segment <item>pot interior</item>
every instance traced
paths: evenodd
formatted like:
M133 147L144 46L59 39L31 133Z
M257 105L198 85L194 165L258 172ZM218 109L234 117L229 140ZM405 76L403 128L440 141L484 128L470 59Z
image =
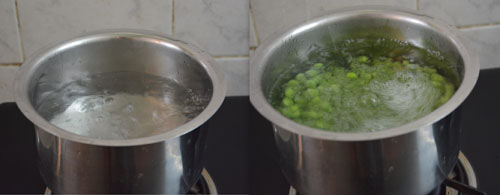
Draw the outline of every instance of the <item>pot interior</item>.
M35 64L31 73L27 91L30 102L37 112L45 119L60 128L69 132L93 138L106 139L124 139L146 137L164 133L186 123L201 113L211 100L213 89L213 84L204 64L197 60L187 51L163 38L131 33L114 33L89 36L72 40L61 45L42 55Z
M364 11L339 13L332 16L320 18L298 26L273 40L268 44L263 53L258 53L257 60L262 66L262 70L259 70L260 88L265 99L272 105L281 104L282 94L275 91L282 91L285 83L297 75L309 69L316 63L326 58L324 53L334 51L339 52L349 52L356 56L389 53L404 54L421 64L432 64L438 71L452 82L457 89L461 86L465 72L464 61L456 43L449 35L447 30L415 18L409 14L393 12L384 13L379 11L363 10ZM409 46L419 49L404 49Z

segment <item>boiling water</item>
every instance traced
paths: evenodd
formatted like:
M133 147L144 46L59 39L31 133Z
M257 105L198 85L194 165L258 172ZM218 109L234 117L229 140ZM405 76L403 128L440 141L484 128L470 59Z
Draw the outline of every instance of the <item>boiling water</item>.
M210 96L196 94L190 89L186 88L171 80L152 75L133 72L115 72L95 75L89 78L68 83L57 89L46 93L42 97L37 109L45 118L58 127L73 133L94 138L109 139L122 139L143 137L158 134L175 128L185 123L199 114L208 103Z
M426 67L434 69L439 75L443 76L448 84L455 86L459 84L458 76L448 61L438 52L416 47L404 41L388 39L358 39L356 40L347 40L324 47L312 46L306 61L297 61L279 75L268 93L268 99L273 106L284 115L299 123L321 129L342 132L363 132L381 130L399 126L420 118L431 112L443 103L439 101L446 95L444 90L433 85L430 75L417 70ZM391 59L392 63L405 61L410 64L392 74L387 74L380 67L388 66L389 62L380 63L383 66L371 64L355 66L351 63L360 56L366 56L370 59ZM317 69L320 73L327 72L333 77L318 77L318 83L308 87L304 82L300 84L297 76L311 70L316 63L324 64L323 69ZM346 77L347 72L356 72L358 76L362 74L378 74L378 77L374 76L364 80L360 78L352 80ZM287 83L293 79L298 83L289 88ZM337 85L337 92L328 86ZM318 91L315 96L311 95L314 90ZM338 74L327 68L338 70ZM305 93L311 88L311 94ZM285 88L291 95L287 96ZM314 80L311 76L306 79Z

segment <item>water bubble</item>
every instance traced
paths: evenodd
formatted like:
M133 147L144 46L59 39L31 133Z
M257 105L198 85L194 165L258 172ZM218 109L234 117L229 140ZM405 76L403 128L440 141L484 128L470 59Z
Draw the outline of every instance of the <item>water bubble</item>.
M113 101L114 99L111 97L106 97L104 100L105 103L109 103Z
M126 105L122 110L123 112L128 113L132 112L134 110L134 106L130 104Z
M119 73L106 73L86 79L65 84L61 88L50 92L47 99L40 102L41 106L49 107L57 105L61 110L48 117L53 124L63 129L77 134L100 139L125 139L146 136L159 133L173 129L183 124L190 119L198 115L210 100L210 96L192 97L196 96L191 89L181 86L173 81L161 77L137 73L121 72ZM102 83L102 88L109 87L105 89L97 89L93 83ZM140 79L146 82L147 86L140 84ZM115 87L128 86L125 88L115 89Z

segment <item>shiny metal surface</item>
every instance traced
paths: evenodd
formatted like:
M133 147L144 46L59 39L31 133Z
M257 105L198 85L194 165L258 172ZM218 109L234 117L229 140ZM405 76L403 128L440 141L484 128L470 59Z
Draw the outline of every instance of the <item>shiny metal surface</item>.
M208 193L205 194L216 195L218 194L218 193L214 182L210 175L207 171L206 169L203 169L201 174L201 178L200 179L204 180L206 182L208 190ZM51 195L52 193L52 191L47 187L45 190L44 195Z
M313 19L284 31L277 33L260 46L250 60L250 99L254 107L266 118L274 124L275 139L280 153L282 171L287 179L300 193L307 194L395 194L426 194L441 183L456 163L459 150L460 121L459 106L469 94L476 82L479 72L479 63L477 55L458 31L454 28L430 17L411 11L379 6L370 6L343 9L321 17ZM289 72L290 64L299 64L306 60L312 46L321 47L333 42L342 40L346 38L364 38L368 37L394 39L406 41L416 46L440 52L445 59L450 62L450 67L459 75L460 86L449 101L428 115L407 124L397 127L374 132L352 133L345 133L324 131L301 125L283 116L272 107L267 99L271 88L282 73Z
M458 161L456 166L463 166L465 171L465 174L464 174L467 178L466 183L463 183L471 187L476 188L477 188L477 182L475 173L472 168L469 162L463 153L460 150L458 157ZM448 195L457 195L461 193L457 190L448 186L446 186L445 194ZM292 185L290 188L289 195L296 195L297 193L295 189ZM455 177L457 173L452 171L448 176L449 179L453 179Z
M59 43L54 46L42 49L22 65L15 81L16 102L23 114L35 124L40 169L42 177L49 188L58 193L156 193L179 194L185 193L199 177L202 172L206 133L201 125L213 115L222 103L225 95L225 84L223 74L209 55L193 46L165 36L145 31L127 30L127 32L108 31L84 36ZM206 107L198 116L175 129L158 134L139 138L125 139L96 139L74 134L51 124L35 108L36 102L47 92L58 88L68 82L86 78L92 74L125 71L146 73L166 77L192 89L197 94L209 93L211 98Z

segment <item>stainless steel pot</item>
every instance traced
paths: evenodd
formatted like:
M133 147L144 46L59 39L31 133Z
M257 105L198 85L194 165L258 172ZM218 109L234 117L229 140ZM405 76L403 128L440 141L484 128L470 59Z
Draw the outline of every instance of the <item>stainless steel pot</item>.
M455 28L427 16L410 11L385 7L371 6L338 10L332 14L309 20L292 28L276 34L261 45L250 59L250 101L260 113L274 124L274 134L281 161L281 168L288 181L302 194L426 194L443 181L456 162L459 150L460 119L457 109L471 91L478 77L479 67L478 58ZM386 38L406 41L414 45L434 51L439 51L449 63L450 67L458 74L460 84L458 89L449 101L431 113L419 119L401 126L376 132L346 133L324 131L301 125L283 116L272 107L268 100L270 89L280 77L290 71L292 65L297 66L306 60L311 48L322 47L336 41L340 41L346 38Z
M203 157L206 133L201 125L213 115L221 104L225 96L225 83L222 71L216 67L214 60L204 52L189 44L181 42L165 36L145 31L128 30L127 32L108 31L84 36L66 41L40 51L22 65L15 81L15 92L17 104L26 117L35 124L40 169L43 180L52 191L58 193L154 193L181 194L186 192L200 176L203 166ZM89 74L128 71L153 74L174 80L182 85L192 89L194 93L211 97L204 110L193 119L173 129L159 134L129 139L98 139L75 134L53 125L40 113L48 110L38 110L37 103L43 96L69 82L88 78ZM125 85L126 81L116 81L115 85Z

